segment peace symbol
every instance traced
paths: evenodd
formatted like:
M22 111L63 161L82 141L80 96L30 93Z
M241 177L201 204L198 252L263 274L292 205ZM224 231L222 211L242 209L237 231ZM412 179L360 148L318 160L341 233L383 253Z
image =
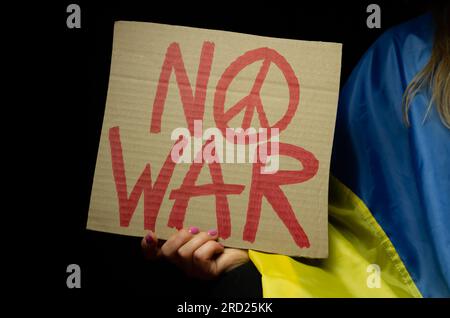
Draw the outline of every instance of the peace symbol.
M224 137L226 137L226 129L229 128L228 123L233 118L245 108L245 112L243 122L241 127L245 130L250 127L255 109L257 111L261 128L278 128L280 132L286 129L296 112L299 101L299 82L292 68L285 58L276 51L266 47L249 51L239 57L229 65L220 78L216 88L214 99L214 116L217 128L220 129ZM269 123L263 107L260 95L261 88L267 75L271 63L273 63L280 69L286 80L289 90L289 103L286 113L271 127ZM264 61L256 77L255 81L249 94L243 98L233 106L225 111L225 107L226 93L233 79L247 66L260 60ZM252 138L246 138L244 143L248 144ZM234 143L234 139L229 141Z

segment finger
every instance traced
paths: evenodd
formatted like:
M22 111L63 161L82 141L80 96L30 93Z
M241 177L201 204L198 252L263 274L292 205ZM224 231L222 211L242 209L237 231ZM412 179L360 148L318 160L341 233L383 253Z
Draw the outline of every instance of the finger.
M199 232L198 228L192 226L189 230L183 229L179 230L178 232L174 234L162 245L161 249L162 255L171 260L176 261L178 257L178 249L191 239L195 235Z
M215 259L217 273L227 272L249 261L248 250L229 248L225 248L223 252L220 256Z
M197 235L187 242L182 246L178 249L178 255L182 258L188 261L192 261L193 253L200 247L207 242L211 240L217 240L218 236L217 230L211 230L207 232L202 232Z
M215 277L221 273L217 267L217 263L214 260L216 255L224 252L224 246L218 242L214 240L210 240L203 244L198 249L194 251L193 256L193 261L194 267L201 271L202 276L206 278Z
M141 245L144 255L147 259L154 259L160 256L160 249L158 246L158 241L157 237L154 233L150 231L141 241Z

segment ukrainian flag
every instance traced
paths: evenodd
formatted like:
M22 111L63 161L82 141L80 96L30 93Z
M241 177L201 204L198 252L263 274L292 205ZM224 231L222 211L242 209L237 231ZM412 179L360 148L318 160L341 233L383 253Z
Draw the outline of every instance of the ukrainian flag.
M402 118L402 96L409 82L426 64L431 56L434 28L431 14L427 14L391 29L382 35L365 54L351 75L341 93L338 110L331 171L329 201L329 258L322 260L295 259L285 256L249 251L250 257L262 275L263 296L271 297L450 297L450 130L443 125L435 108L425 117L429 100L427 92L418 95L412 102L409 115L411 126L407 128Z

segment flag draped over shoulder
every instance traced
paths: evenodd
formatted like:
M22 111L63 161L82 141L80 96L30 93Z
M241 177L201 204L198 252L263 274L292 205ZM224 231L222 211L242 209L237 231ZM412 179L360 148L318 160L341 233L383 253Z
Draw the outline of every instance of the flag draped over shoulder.
M450 131L441 122L434 106L426 117L429 95L426 91L418 94L412 102L409 113L411 126L407 127L402 118L402 96L408 84L429 60L432 48L434 28L431 14L427 14L391 29L382 35L365 54L351 75L341 93L338 110L331 171L334 176L330 178L329 223L330 257L325 260L294 259L284 256L266 254L250 251L250 257L262 274L263 292L266 297L386 297L450 297ZM381 285L377 288L369 284L371 264L379 265Z

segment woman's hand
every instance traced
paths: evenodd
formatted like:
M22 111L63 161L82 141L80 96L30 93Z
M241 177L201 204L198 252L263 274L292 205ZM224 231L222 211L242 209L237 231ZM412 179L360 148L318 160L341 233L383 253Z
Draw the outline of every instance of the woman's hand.
M203 279L211 279L217 277L223 272L229 271L247 262L249 259L247 250L236 249L232 248L225 248L221 243L217 242L218 234L216 230L211 230L207 232L200 232L197 227L191 227L189 230L183 229L174 234L160 247L156 235L150 231L142 240L141 245L145 256L149 259L154 259L163 257L174 263L190 276Z

